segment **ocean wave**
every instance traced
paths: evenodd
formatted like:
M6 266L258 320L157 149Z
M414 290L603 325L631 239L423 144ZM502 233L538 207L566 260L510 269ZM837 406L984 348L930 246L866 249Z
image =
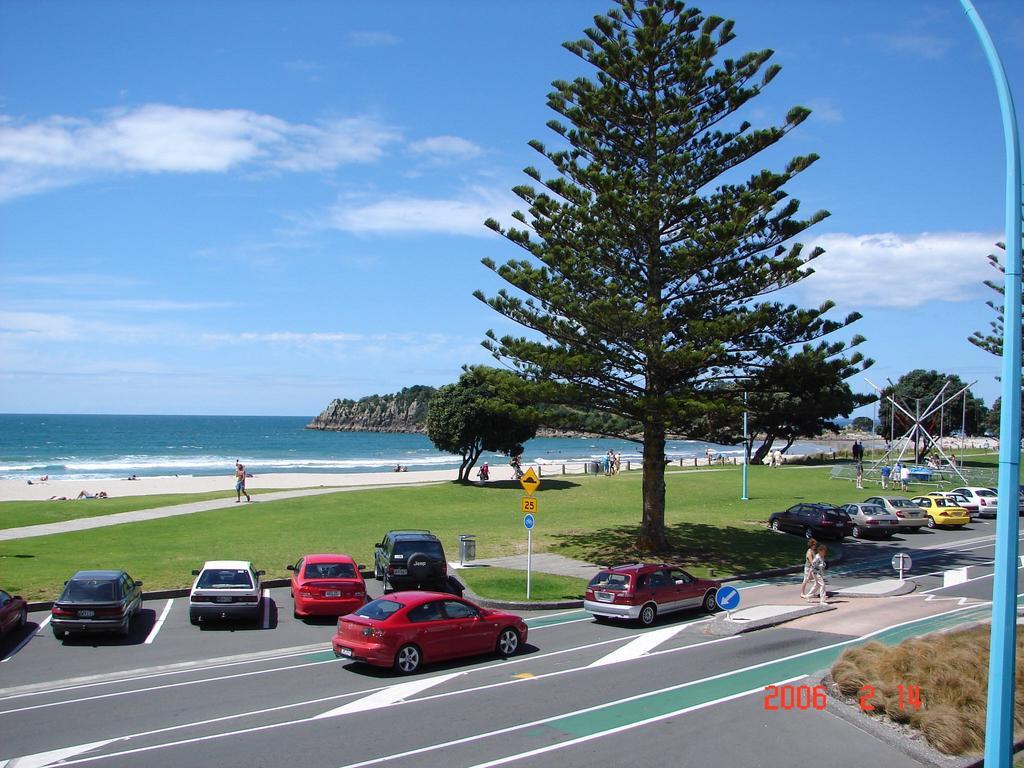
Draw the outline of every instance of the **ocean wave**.
M0 473L5 472L27 471L37 469L43 469L50 465L44 464L29 464L25 465L17 464L13 464L9 465L5 464L0 464Z

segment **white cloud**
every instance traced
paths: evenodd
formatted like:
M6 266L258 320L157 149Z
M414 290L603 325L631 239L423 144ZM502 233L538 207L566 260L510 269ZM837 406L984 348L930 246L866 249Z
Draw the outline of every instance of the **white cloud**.
M413 155L426 156L438 160L469 159L480 155L482 151L479 146L463 138L445 135L423 139L409 144L409 150Z
M443 233L476 236L485 236L491 233L482 223L489 217L507 220L511 211L522 202L510 193L478 188L474 188L460 198L445 199L414 197L393 197L366 204L357 204L353 201L341 201L330 210L327 226L339 230L360 233Z
M927 34L903 34L885 36L881 38L886 47L895 52L906 53L928 60L936 60L944 57L954 46L954 42L949 39Z
M820 122L833 123L844 122L844 116L842 112L833 100L827 98L811 99L808 105L812 112L812 119Z
M75 323L69 316L34 312L0 312L0 337L10 340L17 339L35 342L64 341L74 339L79 336Z
M815 302L831 297L846 308L875 307L910 308L932 301L962 301L975 300L986 291L981 281L998 277L987 261L987 254L995 251L994 243L1000 239L1000 235L968 232L945 232L908 235L889 233L855 235L840 233L822 235L806 242L823 247L827 252L811 263L815 273L798 285Z
M370 162L380 158L386 145L399 139L397 131L364 117L305 124L291 123L273 116L245 110L206 110L151 103L138 108L110 110L97 120L56 116L34 123L19 122L8 116L0 117L0 201L70 184L99 173L221 173L246 165L289 171L328 170L344 163Z

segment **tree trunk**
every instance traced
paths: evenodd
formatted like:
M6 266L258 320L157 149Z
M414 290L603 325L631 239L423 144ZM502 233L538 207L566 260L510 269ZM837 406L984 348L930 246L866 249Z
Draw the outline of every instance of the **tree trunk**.
M664 426L647 424L644 429L643 484L643 519L637 546L642 550L656 552L667 551L668 545L665 528L665 445L666 439Z
M768 432L764 441L758 448L751 459L751 465L758 465L762 464L764 459L774 444L775 434Z

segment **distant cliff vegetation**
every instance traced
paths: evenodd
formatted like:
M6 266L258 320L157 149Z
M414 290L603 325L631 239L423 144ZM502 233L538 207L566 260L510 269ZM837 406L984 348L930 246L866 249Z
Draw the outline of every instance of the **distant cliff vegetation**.
M417 384L393 394L367 396L358 400L336 399L307 425L307 429L334 431L425 433L428 408L436 388ZM546 417L538 436L551 436L627 434L634 432L625 420L597 412L585 412L562 407L542 408Z

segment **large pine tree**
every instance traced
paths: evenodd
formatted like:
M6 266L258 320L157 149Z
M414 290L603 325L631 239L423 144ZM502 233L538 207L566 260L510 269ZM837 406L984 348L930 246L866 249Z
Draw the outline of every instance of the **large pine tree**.
M618 7L596 18L585 39L564 46L596 69L596 77L555 82L547 104L565 120L547 123L559 137L559 148L549 149L537 140L530 143L558 172L547 179L534 167L524 170L543 190L523 185L513 190L528 206L529 214L513 213L523 228L486 223L534 258L485 264L522 293L475 294L498 312L532 331L527 338L489 334L485 346L537 385L537 397L545 401L585 407L640 423L643 431L643 518L638 545L650 551L665 550L665 442L668 434L690 434L701 417L718 406L722 383L753 377L791 345L816 340L857 318L837 322L823 318L831 303L809 310L766 300L766 296L803 278L820 248L807 253L791 239L828 215L823 211L797 219L798 204L782 188L817 159L814 154L794 158L780 171L759 170L742 179L738 166L775 144L810 115L804 107L791 108L783 125L756 130L733 116L779 73L769 49L724 59L719 50L733 39L733 22L702 14L677 0L620 0Z

